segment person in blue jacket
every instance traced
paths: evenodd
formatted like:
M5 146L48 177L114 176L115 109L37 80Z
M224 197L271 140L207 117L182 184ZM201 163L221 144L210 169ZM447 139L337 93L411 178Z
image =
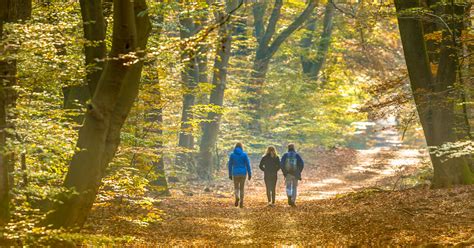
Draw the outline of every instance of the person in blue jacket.
M228 164L229 178L234 181L235 203L236 208L238 206L243 209L244 188L245 180L248 174L248 180L250 180L252 175L250 161L247 154L243 151L243 147L242 143L237 143L232 154L230 156Z
M288 152L283 155L280 165L285 178L286 186L286 190L288 198L288 204L291 206L296 206L295 204L297 193L298 180L301 180L301 173L304 168L304 162L299 154L296 152L294 144L288 144Z

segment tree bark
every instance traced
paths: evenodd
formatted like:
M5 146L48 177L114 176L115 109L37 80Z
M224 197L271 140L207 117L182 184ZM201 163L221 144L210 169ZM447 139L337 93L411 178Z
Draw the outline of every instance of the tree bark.
M6 101L6 96L3 84L1 84L0 87L0 152L0 227L5 225L9 221L10 217L10 194L9 175L8 164L5 160L6 144L6 137L7 117L6 108L7 110ZM3 21L4 20L0 19L0 41L3 41ZM4 80L5 75L4 75L3 71L0 71L0 82Z
M191 132L192 125L189 123L193 118L191 110L195 100L194 90L199 80L199 67L196 53L188 49L187 51L183 52L182 59L184 62L184 71L182 72L183 90L184 91L183 98L181 124L181 131L179 135L179 140L178 145L183 148L192 149L194 146L194 137ZM194 35L196 30L194 22L191 17L180 17L180 23L181 27L180 34L181 39L187 39Z
M80 0L81 11L83 26L84 37L86 41L84 45L86 72L86 83L82 85L77 85L64 87L63 91L64 97L64 108L69 109L75 109L79 107L78 105L85 105L88 100L93 96L103 70L105 62L106 52L105 35L106 37L106 26L102 1L90 0ZM82 116L75 121L82 122Z
M72 158L64 184L66 188L73 190L78 193L62 197L62 204L58 204L55 210L47 217L47 223L56 228L79 228L83 226L94 201L104 173L105 168L113 157L119 144L120 130L126 118L136 96L143 62L130 64L134 59L123 55L136 53L139 57L143 55L146 43L151 26L147 14L142 13L147 9L145 0L114 0L114 22L112 42L112 49L109 56L116 59L108 60L101 76L94 95L86 113L84 124L80 129L77 145L77 151Z
M159 79L155 80L158 85L153 92L156 98L149 103L153 106L147 115L147 122L149 122L152 127L151 132L155 134L158 138L155 146L156 152L158 159L153 161L152 164L155 176L150 182L153 188L157 188L156 191L163 195L170 195L168 184L166 178L164 158L163 150L164 146L163 137L163 112L161 94L161 88L159 85Z
M214 62L214 72L212 82L214 87L211 93L209 104L213 105L219 108L223 108L224 96L226 85L227 68L231 54L232 32L232 24L228 23L220 26L218 32L219 39L216 48L216 54ZM204 123L202 129L203 132L200 145L199 158L199 166L197 172L201 180L210 180L214 168L215 168L214 158L212 151L216 145L219 129L220 121L222 114L219 112L210 112L206 118L210 121ZM227 13L235 8L240 0L226 0L226 11ZM223 20L227 14L220 11L217 15L217 20Z
M395 4L397 9L399 26L410 82L419 116L425 135L426 141L430 149L430 155L434 170L433 187L446 187L458 184L470 184L474 182L474 174L466 157L452 158L443 158L436 156L433 152L438 147L449 142L455 142L464 140L466 133L458 133L459 128L466 125L456 120L455 105L459 98L455 91L456 75L458 60L455 50L457 46L448 36L455 35L444 32L436 78L433 76L430 65L430 60L426 43L424 39L424 31L422 21L412 14L408 14L407 10L421 6L419 1L410 1L396 0Z
M13 128L13 125L9 119L10 109L15 106L16 100L16 93L13 87L16 85L16 76L17 72L16 59L8 58L0 60L0 148L0 226L4 225L9 219L10 215L9 211L10 197L10 190L14 183L12 173L14 169L14 154L6 148L8 135L6 128ZM13 52L3 45L3 40L4 32L3 25L7 22L14 22L29 19L31 15L32 5L31 0L0 0L0 8L0 51L1 55L7 55Z

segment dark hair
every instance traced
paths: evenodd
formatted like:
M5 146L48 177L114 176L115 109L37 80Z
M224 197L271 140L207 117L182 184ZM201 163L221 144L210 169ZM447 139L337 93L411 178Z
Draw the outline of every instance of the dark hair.
M291 144L288 144L288 151L295 151L295 145L293 143L289 143Z
M243 144L239 142L237 144L236 142L235 148L239 148L243 149Z

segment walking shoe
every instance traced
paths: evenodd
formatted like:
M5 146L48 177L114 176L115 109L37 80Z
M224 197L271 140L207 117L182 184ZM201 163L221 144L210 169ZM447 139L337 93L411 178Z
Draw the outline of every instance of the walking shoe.
M296 207L296 205L294 201L291 201L290 206L295 207Z
M291 196L288 196L288 205L290 205L291 207L292 203Z
M235 201L235 205L234 203L235 207L237 207L239 206L239 198L236 198Z
M240 201L239 207L242 208L243 208L243 201Z

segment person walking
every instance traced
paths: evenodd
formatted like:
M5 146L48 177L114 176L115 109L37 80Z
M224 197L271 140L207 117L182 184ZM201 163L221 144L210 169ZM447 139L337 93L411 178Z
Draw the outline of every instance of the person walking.
M299 154L296 152L294 144L288 144L288 152L283 155L280 165L285 178L287 197L288 195L288 205L295 207L297 192L298 180L301 180L301 174L304 168L304 162Z
M235 206L238 207L243 208L244 192L245 180L248 174L248 180L251 180L252 173L251 170L250 161L247 154L243 151L243 147L242 143L237 143L232 153L229 158L228 165L229 177L234 183L235 202Z
M264 173L264 180L266 188L266 192L269 206L274 206L275 202L276 193L277 173L280 169L280 159L277 154L275 147L269 146L266 151L265 155L262 158L260 162L259 167Z

